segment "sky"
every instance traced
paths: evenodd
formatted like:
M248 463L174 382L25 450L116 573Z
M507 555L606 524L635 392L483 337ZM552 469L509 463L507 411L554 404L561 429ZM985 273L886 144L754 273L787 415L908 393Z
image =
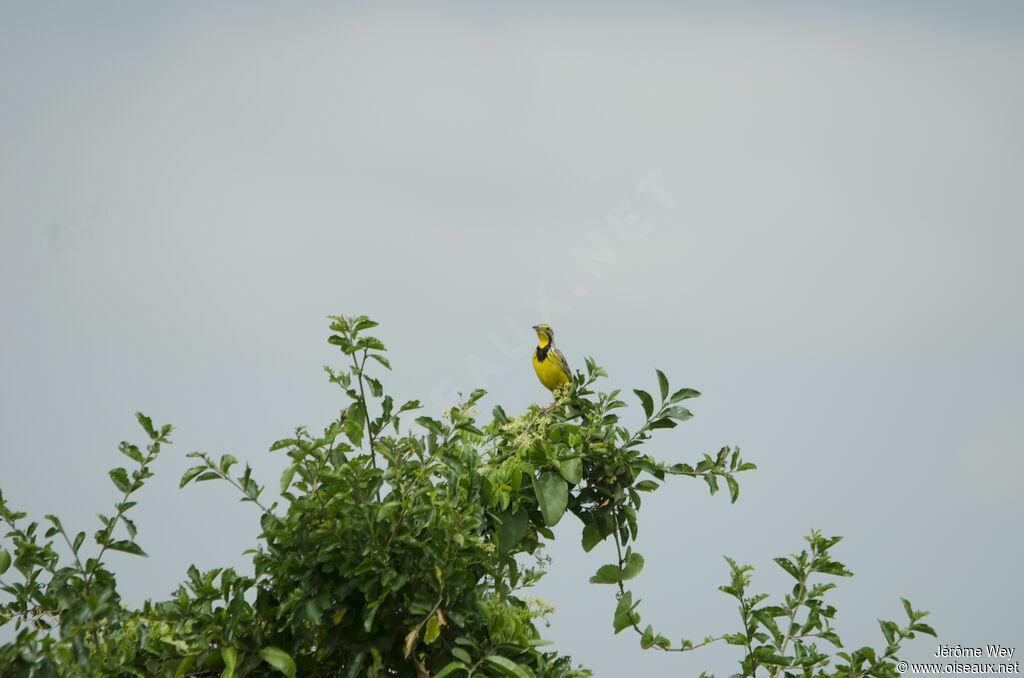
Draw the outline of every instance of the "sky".
M344 402L320 369L340 357L328 343L328 315L372 315L396 369L382 380L397 397L422 399L433 413L477 386L512 413L549 397L529 368L534 323L549 322L571 366L592 355L611 374L605 388L656 390L655 368L702 393L690 422L655 437L650 452L673 464L734 444L760 469L742 476L738 503L679 478L644 500L637 548L648 564L633 588L645 621L675 641L738 629L736 607L716 587L727 582L724 554L756 567L754 586L781 597L791 586L771 558L800 550L810 528L845 537L833 554L856 574L833 593L846 646L882 645L877 618L903 620L901 595L927 611L940 636L908 643L901 657L925 662L941 644L1021 646L1022 452L1024 177L1024 13L1016 3L811 5L607 4L358 8L336 5L0 3L0 486L12 507L91 532L117 499L105 473L122 462L118 441L143 441L135 410L176 428L134 510L147 560L113 554L123 596L132 604L169 595L189 566L244 568L259 531L258 515L222 485L177 486L191 450L234 454L274 488L286 458L266 449L300 425L323 427ZM612 634L613 592L586 579L612 556L604 546L583 554L577 522L559 523L547 575L534 592L557 607L544 636L600 676L730 674L739 656L725 647L680 656L641 650L636 636Z

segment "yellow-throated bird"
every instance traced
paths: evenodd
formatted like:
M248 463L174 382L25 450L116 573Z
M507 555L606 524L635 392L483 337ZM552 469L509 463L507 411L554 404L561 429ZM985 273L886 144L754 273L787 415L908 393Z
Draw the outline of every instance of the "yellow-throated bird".
M563 354L555 347L553 330L549 325L541 324L533 327L538 336L539 344L533 355L533 365L539 379L544 386L552 391L565 384L571 380L571 371Z

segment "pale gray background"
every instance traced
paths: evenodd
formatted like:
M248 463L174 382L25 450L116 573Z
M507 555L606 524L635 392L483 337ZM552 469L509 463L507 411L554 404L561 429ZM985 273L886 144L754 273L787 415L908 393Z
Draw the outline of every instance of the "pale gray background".
M674 639L737 629L734 605L715 588L727 580L723 553L758 566L756 586L782 594L790 585L770 558L799 549L809 527L847 537L836 553L858 576L838 583L839 629L851 647L880 640L876 617L902 619L901 594L927 610L944 643L1023 645L1021 576L1021 294L1024 14L1017 3L871 3L849 8L671 5L490 8L355 10L330 5L5 3L0 6L0 368L0 485L13 506L91 531L116 497L105 471L124 462L116 443L143 438L131 415L136 409L177 428L135 513L147 559L112 555L128 602L168 595L189 565L245 567L259 517L224 485L176 488L189 450L235 454L275 488L284 457L264 450L299 424L322 427L343 403L319 369L338 355L326 342L328 314L372 314L397 370L384 381L397 396L428 398L435 413L449 392L484 385L511 413L548 398L529 367L533 323L550 322L574 367L590 353L612 373L607 387L656 389L653 368L704 392L691 423L658 436L650 451L674 463L735 443L761 470L744 476L738 504L679 479L644 503L640 549L649 564L634 588L645 618ZM537 591L558 607L546 635L601 676L726 674L736 668L729 648L684 656L642 652L632 634L612 635L613 590L586 583L609 552L581 553L575 520L560 524L551 572ZM909 645L904 658L926 660L936 643L926 638ZM671 201L636 189L653 171ZM607 218L635 214L634 230L620 233Z

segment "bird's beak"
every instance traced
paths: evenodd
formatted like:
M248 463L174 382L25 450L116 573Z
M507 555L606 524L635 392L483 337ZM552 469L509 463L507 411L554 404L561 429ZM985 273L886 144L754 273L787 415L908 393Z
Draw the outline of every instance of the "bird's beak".
M540 331L540 329L539 325L536 325L531 328L535 331Z

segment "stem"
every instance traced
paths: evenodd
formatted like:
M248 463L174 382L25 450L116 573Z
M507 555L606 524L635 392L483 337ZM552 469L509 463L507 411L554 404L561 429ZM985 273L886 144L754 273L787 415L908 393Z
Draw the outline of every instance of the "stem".
M615 530L614 535L617 554L618 566L621 572L624 565L620 540L620 530L617 506L613 502L612 507L613 518L615 525ZM625 590L621 576L617 583L620 593L620 597L625 595ZM630 620L632 628L638 633L642 635L643 633L636 623L631 615Z
M68 538L62 526L58 529L61 535L65 541L68 546L74 557L79 570L84 573L85 569L80 560L77 553L72 545L71 541Z
M409 509L411 508L411 502L406 500L407 494L407 487L399 480L395 488L403 504L402 510L397 519L393 521L392 531L384 547L384 555L387 559L392 544L397 535L400 526L405 524L405 518Z
M637 440L640 435L648 430L647 427L653 420L661 415L668 405L668 402L663 402L660 408L649 417L648 417L644 423L630 438L626 443L622 445L622 449L628 449L633 442Z
M779 654L784 656L788 644L792 638L792 630L797 612L806 593L806 582L813 570L813 566L805 572L798 585L798 592L791 610L785 637L781 646ZM776 666L774 671L771 674L772 677L778 676L782 666ZM812 558L817 554L812 550Z
M744 589L742 586L739 591L740 595L741 609L741 616L744 626L744 634L746 638L746 643L747 655L751 661L751 676L756 675L757 664L753 657L751 641L751 633L749 629L749 617L750 609L746 600L743 597Z
M375 543L378 543L374 522L369 514L367 503L363 496L361 486L362 477L356 477L353 485L353 489L361 506L364 518L366 522L368 530Z
M158 443L154 443L147 448L148 455L140 463L140 472L138 477L134 477L131 484L118 504L118 511L107 527L106 532L101 541L101 548L95 559L95 565L91 571L84 571L83 584L85 593L89 594L91 581L96 571L100 566L102 557L107 549L114 529L127 509L122 508L131 494L142 486L142 473L156 456L155 448L158 449Z
M356 374L358 381L360 396L364 410L364 414L369 443L370 461L371 465L375 470L377 467L375 459L376 455L374 447L375 439L372 429L368 409L368 403L365 396L363 380L363 370L368 354L368 348L364 348L362 362L357 361L354 352L352 355L353 364L356 369ZM376 493L376 497L378 504L381 500L379 486Z
M238 483L229 476L225 474L221 473L221 477L235 487L254 503L265 513L272 515L270 509L261 503L256 496L249 493ZM219 472L219 469L213 469L216 470Z
M682 652L691 651L709 644L725 639L724 635L716 637L712 637L698 644L695 644L690 647L667 648L657 644L652 646L667 652ZM617 509L613 503L612 513L616 524L615 533L615 542L619 567L620 571L624 565L620 541ZM631 617L631 625L634 630L642 636L643 632ZM625 595L625 590L621 578L617 583L620 591L620 595Z

